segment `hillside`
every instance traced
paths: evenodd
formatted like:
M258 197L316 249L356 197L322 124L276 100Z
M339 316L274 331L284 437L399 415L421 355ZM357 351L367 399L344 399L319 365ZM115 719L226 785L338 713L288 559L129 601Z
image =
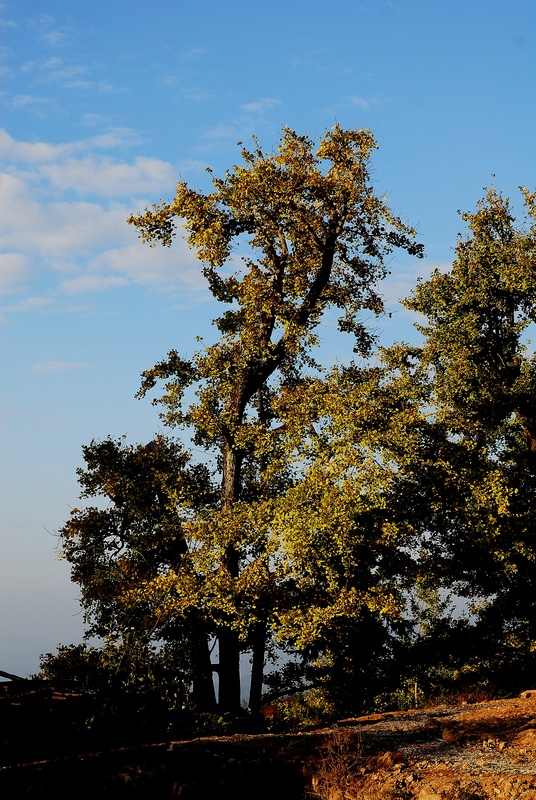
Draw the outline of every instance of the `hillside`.
M443 706L406 712L391 712L344 720L330 728L299 733L220 736L76 753L66 747L58 756L62 730L67 731L69 699L57 693L47 696L49 719L56 722L48 727L38 708L34 692L32 700L15 699L1 705L3 765L0 769L0 794L7 799L51 793L57 798L77 796L78 800L98 797L166 799L176 797L209 800L240 800L254 793L256 800L282 795L290 800L316 797L322 800L464 800L536 800L536 692L526 692L519 698L456 706ZM44 739L55 756L26 761L9 753L9 725L22 713L27 732L27 749ZM64 709L60 718L53 703Z

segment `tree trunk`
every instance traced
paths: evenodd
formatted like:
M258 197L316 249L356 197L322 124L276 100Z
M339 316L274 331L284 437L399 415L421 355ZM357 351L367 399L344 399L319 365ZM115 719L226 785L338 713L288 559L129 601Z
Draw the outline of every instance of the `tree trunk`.
M218 632L219 655L219 666L218 670L219 680L218 707L220 712L236 713L240 710L241 690L240 667L240 644L237 632L230 628L223 628Z
M221 627L218 633L219 655L219 666L218 670L219 678L218 707L220 711L225 712L237 713L241 707L240 653L241 649L238 633L229 627ZM221 510L230 509L239 496L240 474L242 455L234 449L229 441L225 441L223 448L223 472L221 498ZM237 551L233 546L229 544L224 555L222 567L228 571L232 578L237 578L239 574L239 559Z
M208 712L212 713L216 711L217 705L212 672L213 674L208 640L206 636L201 635L194 629L191 636L190 645L192 657L193 677L193 701L197 710L201 712Z
M267 629L267 623L265 615L264 618L259 619L255 625L253 632L252 655L252 664L248 708L255 713L259 713L261 705L265 660ZM266 430L268 426L268 419L263 394L263 388L261 385L257 391L258 414L259 420ZM261 456L259 463L261 486L264 489L265 474L267 463L265 456Z
M253 632L252 657L252 665L248 706L251 711L257 713L260 711L262 696L262 690L264 673L266 645L267 625L265 621L258 621Z

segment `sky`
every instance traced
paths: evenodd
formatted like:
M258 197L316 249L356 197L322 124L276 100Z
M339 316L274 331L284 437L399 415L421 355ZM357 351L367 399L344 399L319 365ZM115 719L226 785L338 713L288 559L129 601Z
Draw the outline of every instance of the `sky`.
M0 472L0 670L24 676L38 671L40 654L83 639L83 620L67 562L59 560L57 533L78 501L76 469L82 465L81 445L111 435L145 443L164 430L150 401L135 399L141 373L175 347L185 358L195 352L197 334L211 340L210 320L218 314L201 276L199 263L179 238L170 249L142 246L126 217L155 202L172 198L179 179L203 191L210 188L207 166L220 175L239 160L237 142L256 136L266 152L276 147L284 125L316 139L336 123L346 128L370 128L379 144L371 165L374 185L401 217L415 226L427 256L422 262L394 253L382 291L392 319L370 321L385 343L413 337L412 318L397 302L410 293L417 277L451 264L457 233L464 230L457 210L471 211L491 184L511 198L515 211L520 211L519 184L536 190L536 3L532 0L274 0L191 1L161 0L153 5L135 0L20 0L0 3L0 309L1 409ZM321 331L323 361L347 358L350 347L328 323Z

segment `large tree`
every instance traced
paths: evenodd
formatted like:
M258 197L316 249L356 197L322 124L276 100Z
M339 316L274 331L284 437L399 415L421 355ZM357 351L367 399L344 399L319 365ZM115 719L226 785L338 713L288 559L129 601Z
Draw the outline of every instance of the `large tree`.
M315 333L324 313L333 306L340 310L339 328L354 334L357 353L368 354L372 340L359 315L365 309L378 314L383 310L377 282L386 274L385 256L397 246L419 256L423 247L414 242L414 232L390 211L384 199L376 195L370 181L368 163L376 142L368 131L344 131L338 125L324 135L316 149L312 140L285 128L277 152L266 155L256 142L253 150L241 149L243 164L213 180L213 191L207 195L179 183L175 199L131 218L145 241L170 245L178 223L186 229L190 246L195 249L215 299L229 307L216 322L222 337L186 362L173 350L165 360L143 374L142 396L160 380L166 381L163 416L168 424L193 427L195 442L217 452L221 481L220 506L208 532L198 526L192 538L212 542L211 581L219 581L218 591L224 599L217 631L219 651L219 701L221 709L235 709L240 703L239 653L240 626L236 624L237 589L245 572L260 587L270 582L268 541L250 524L244 524L244 513L237 507L252 497L278 493L287 479L281 463L284 432L285 407L300 402L314 366L309 353L317 341ZM266 622L261 611L251 633L255 640L254 677L262 664ZM182 402L185 387L196 384L198 400L184 408ZM229 257L238 246L245 254L233 260L230 272Z
M383 552L389 543L389 531L378 525L368 553L365 533L356 533L351 507L367 479L360 477L352 491L337 491L335 483L312 462L325 455L325 449L309 447L332 412L325 404L330 382L312 356L320 323L332 307L339 311L339 329L354 336L354 350L363 357L370 353L374 338L363 322L362 312L381 314L383 309L378 283L386 274L385 257L397 247L419 257L423 246L415 242L415 232L400 220L375 193L369 176L369 160L376 145L370 131L346 131L335 125L318 143L285 128L277 152L265 154L255 140L253 150L241 147L242 162L220 178L212 176L213 191L206 194L179 183L175 198L129 218L146 242L168 246L182 228L201 263L211 291L224 310L215 322L221 337L186 360L173 349L164 360L143 373L140 398L164 381L164 394L155 399L165 423L203 449L213 474L203 490L195 489L191 503L182 490L175 500L169 546L181 555L149 567L130 550L121 561L121 591L115 594L130 616L150 611L165 637L172 628L196 619L205 655L208 638L215 636L218 648L219 709L233 712L240 707L240 651L252 652L250 707L257 708L260 701L266 650L276 635L299 648L316 645L329 620L347 619L366 608L385 617L395 605L387 571L375 579L374 548ZM83 514L76 513L64 534L71 547L67 556L76 563L81 556ZM304 501L321 504L315 517ZM219 486L216 501L211 494L212 484ZM77 579L89 580L78 568ZM338 525L327 523L330 513Z

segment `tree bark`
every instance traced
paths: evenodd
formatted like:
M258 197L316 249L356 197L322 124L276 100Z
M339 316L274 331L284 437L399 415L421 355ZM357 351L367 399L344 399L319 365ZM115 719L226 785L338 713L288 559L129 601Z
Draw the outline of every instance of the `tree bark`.
M254 626L252 648L252 665L248 706L252 712L258 713L261 706L267 635L268 625L265 612ZM266 430L268 426L268 419L264 402L262 387L259 387L257 391L258 413L259 420ZM261 492L264 487L265 473L267 466L266 456L261 456L259 465L261 486Z
M206 636L199 635L199 631L194 630L191 635L190 646L192 655L193 667L193 688L192 686L193 701L198 711L204 712L215 713L217 706L214 684L212 674L213 672L208 641Z
M262 690L264 673L266 645L267 625L265 621L258 621L253 632L252 657L252 665L248 706L252 712L257 713L260 711L262 696Z
M240 663L240 645L238 633L231 628L223 628L218 632L219 655L219 666L218 671L219 679L218 708L220 712L236 713L240 710L241 690Z
M219 666L218 670L219 680L218 707L221 712L237 713L241 707L240 644L238 633L229 627L221 627L217 635L219 648ZM239 496L240 476L242 457L241 453L234 449L230 441L225 441L223 449L223 470L221 500L221 510L230 509ZM224 555L222 567L227 570L232 578L237 578L239 574L239 557L235 547L229 544Z

